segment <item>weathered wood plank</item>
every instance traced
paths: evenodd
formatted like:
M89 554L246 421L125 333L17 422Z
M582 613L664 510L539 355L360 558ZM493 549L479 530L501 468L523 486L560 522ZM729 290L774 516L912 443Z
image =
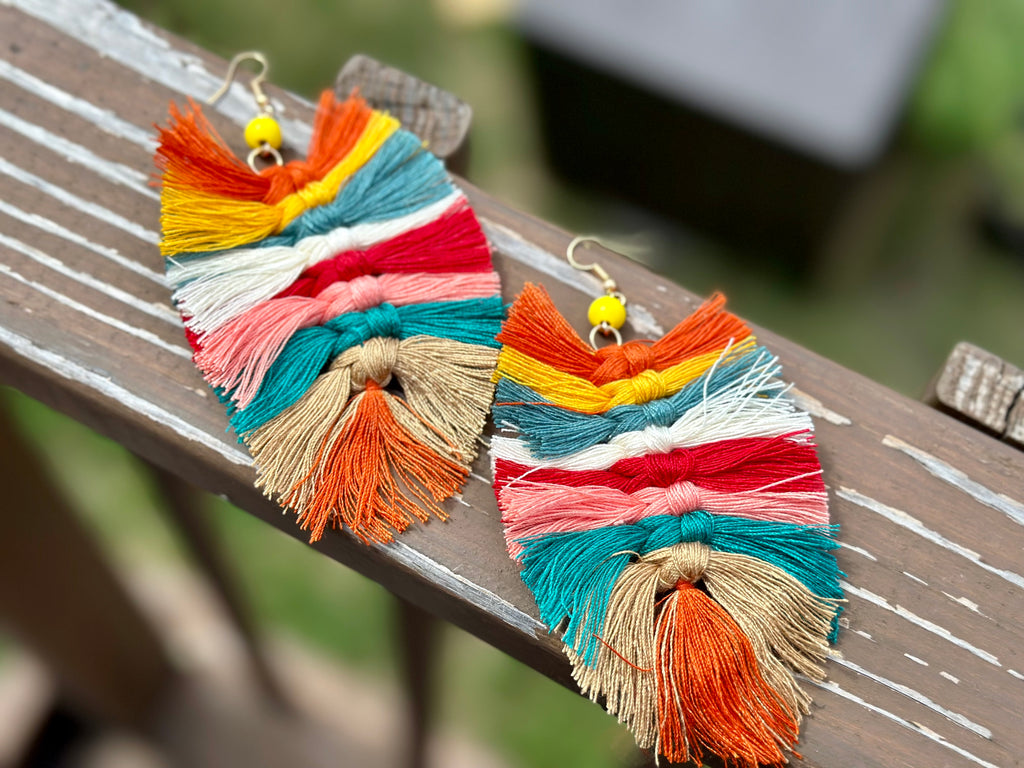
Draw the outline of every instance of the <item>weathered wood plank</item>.
M961 417L980 424L1003 438L1024 445L1024 407L1019 402L1024 391L1024 371L996 355L967 342L960 342L954 347L936 380L932 397L936 404Z
M0 6L0 105L8 114L66 140L59 151L15 120L0 124L4 142L0 176L0 378L83 421L138 453L235 503L295 537L302 533L254 490L248 456L226 431L226 419L191 364L159 278L157 205L144 189L112 180L119 167L149 173L150 149L138 137L165 116L168 98L203 97L214 88L225 65L183 41L151 30L101 0L20 1ZM1019 712L1024 708L1024 658L1018 648L1024 624L1024 507L1021 503L1024 454L942 414L901 397L765 331L760 333L817 416L821 459L846 547L839 555L850 588L849 625L838 646L844 658L829 664L829 681L815 693L815 713L804 728L802 765L1008 765L1024 751ZM568 683L567 667L504 550L484 456L460 500L450 502L451 523L420 526L391 546L366 548L345 534L329 533L316 549L359 570L415 604L458 624L549 676ZM544 282L563 311L584 330L584 306L601 289L562 261L568 233L510 209L466 184L491 241L509 299L525 280ZM609 252L600 257L630 298L635 335L655 337L695 305L696 297ZM300 146L308 135L309 104L274 89L289 140ZM235 145L250 110L240 95L211 115L216 128ZM76 144L90 151L70 163Z
M344 65L335 82L335 91L343 98L356 89L374 108L388 111L401 121L403 125L424 140L434 154L446 160L464 151L473 111L470 106L450 93L364 55L355 55Z
M1024 446L1024 396L1018 395L1016 402L1011 409L1007 418L1007 425L1003 436L1008 440Z

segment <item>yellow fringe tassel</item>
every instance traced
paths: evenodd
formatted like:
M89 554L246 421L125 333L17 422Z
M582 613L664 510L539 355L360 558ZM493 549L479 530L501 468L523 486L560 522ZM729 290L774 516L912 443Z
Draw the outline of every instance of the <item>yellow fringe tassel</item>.
M275 204L241 200L198 192L177 182L174 172L167 172L162 179L162 223L163 237L160 246L163 256L171 256L185 252L202 252L235 248L250 244L279 232L306 210L332 201L348 178L366 163L399 127L399 121L387 114L374 112L356 146L321 180L312 182Z
M498 374L530 388L546 399L561 407L588 414L602 413L616 406L628 404L640 404L670 396L706 372L719 361L723 363L749 352L756 344L755 338L751 336L723 353L722 349L696 356L663 371L646 370L634 378L618 380L599 386L586 380L558 370L508 346L503 347L499 356Z

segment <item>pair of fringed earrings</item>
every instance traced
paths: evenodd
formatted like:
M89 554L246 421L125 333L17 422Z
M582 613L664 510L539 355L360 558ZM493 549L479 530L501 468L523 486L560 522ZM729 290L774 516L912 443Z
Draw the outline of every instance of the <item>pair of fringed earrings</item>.
M465 197L421 140L355 95L342 102L326 91L320 101L306 161L282 162L280 130L260 86L265 70L251 84L260 112L244 132L252 151L245 163L230 151L192 102L161 131L156 160L162 175L162 252L198 367L227 408L233 428L252 453L262 491L293 512L315 542L329 526L347 528L366 542L387 542L414 521L446 516L441 504L459 491L469 473L493 398L495 424L518 437L496 436L491 441L495 488L508 546L537 602L542 621L561 636L581 690L630 727L639 744L676 761L699 760L707 751L742 767L785 763L810 700L795 675L820 680L842 601L826 496L809 417L788 399L777 361L715 296L657 342L621 341L627 306L613 279L597 265L580 265L568 251L573 266L596 272L606 292L590 306L590 344L579 337L540 287L528 284L506 313L486 238ZM597 334L615 336L615 344L597 349Z

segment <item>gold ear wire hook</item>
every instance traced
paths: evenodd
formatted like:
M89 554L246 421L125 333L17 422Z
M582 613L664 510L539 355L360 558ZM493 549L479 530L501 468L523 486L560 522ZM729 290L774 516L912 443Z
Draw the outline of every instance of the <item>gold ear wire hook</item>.
M249 85L261 113L268 115L273 114L273 109L269 99L263 91L262 86L268 75L269 65L264 55L257 51L246 51L238 54L230 61L227 73L223 82L219 89L205 102L211 105L217 102L226 93L234 79L239 66L243 61L252 60L256 62L261 66L261 70L252 78Z
M247 158L248 166L256 173L261 172L255 162L257 157L272 158L275 164L279 166L283 165L283 158L278 150L282 143L281 128L273 116L275 110L261 87L269 72L269 65L263 54L257 51L246 51L235 55L230 62L226 76L220 87L205 103L212 105L227 92L235 77L238 67L243 61L252 60L258 63L262 69L253 76L249 84L258 108L258 115L250 121L245 130L246 141L252 149Z
M599 245L603 245L597 237L581 235L576 237L572 240L567 248L566 257L571 266L581 271L586 271L593 272L602 282L602 286L608 294L614 294L618 292L618 287L616 282L604 268L596 262L588 265L581 264L575 259L574 254L576 247L582 243L587 242L593 242Z
M600 279L606 295L595 300L588 311L588 316L593 325L589 339L592 347L596 347L596 336L598 332L608 336L613 336L617 345L623 342L618 329L626 320L626 298L618 289L617 283L599 263L581 264L575 258L575 248L583 242L591 241L603 246L597 237L581 235L574 238L567 247L566 254L567 261L577 270L592 272Z

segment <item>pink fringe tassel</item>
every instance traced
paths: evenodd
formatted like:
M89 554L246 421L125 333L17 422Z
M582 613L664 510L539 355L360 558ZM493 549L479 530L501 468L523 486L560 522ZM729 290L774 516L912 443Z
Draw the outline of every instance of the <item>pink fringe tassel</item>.
M681 515L698 510L756 520L804 525L828 525L827 496L824 492L775 493L767 491L720 492L699 487L688 481L682 481L667 487L648 487L631 494L604 486L569 487L557 484L520 481L507 485L500 499L510 556L517 559L523 550L516 540L531 536L585 531L605 526L631 524L651 515Z
M343 313L362 311L386 302L396 306L439 301L455 301L493 296L500 291L499 276L493 272L480 273L388 273L377 276L360 276L349 281L332 284L315 297L291 296L264 301L249 311L201 338L194 359L210 385L235 390L233 398L240 408L246 407L258 391L262 379L294 333L302 328L318 325Z

